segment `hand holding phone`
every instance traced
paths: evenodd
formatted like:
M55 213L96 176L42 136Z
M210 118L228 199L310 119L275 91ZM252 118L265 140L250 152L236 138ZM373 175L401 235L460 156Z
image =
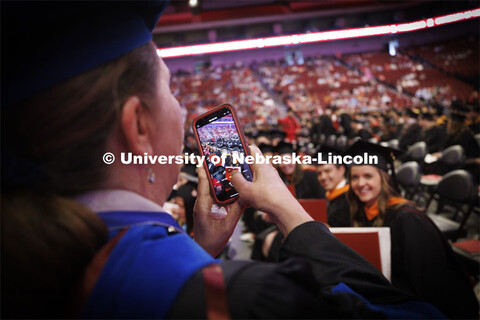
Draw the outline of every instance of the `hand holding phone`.
M236 115L234 108L228 104L223 104L196 118L193 123L193 130L196 137L201 155L205 157L205 161L204 165L206 169L210 185L215 202L222 204L234 202L238 195L231 182L232 174L236 171L241 172L246 180L252 181L253 175L250 165L245 162L245 158L249 153L242 127Z
M240 193L239 201L226 205L225 209L228 213L223 219L219 219L212 214L211 209L214 203L207 175L207 171L203 169L198 170L199 181L198 188L198 195L194 210L194 226L195 241L214 257L221 251L228 242L238 221L246 208L251 207L267 212L285 236L298 225L313 220L298 202L287 188L272 165L265 164L252 164L255 171L255 181L250 182L245 179L243 175L237 173L232 176L232 182L238 189ZM251 150L254 155L261 155L260 149L252 146Z

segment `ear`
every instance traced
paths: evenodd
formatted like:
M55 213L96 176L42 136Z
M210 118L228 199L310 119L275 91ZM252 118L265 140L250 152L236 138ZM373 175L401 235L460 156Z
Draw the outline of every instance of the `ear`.
M123 132L128 148L134 153L143 155L145 152L151 154L153 149L148 132L148 124L149 118L148 112L142 105L140 99L136 96L130 96L125 102L122 108L121 115L121 131Z

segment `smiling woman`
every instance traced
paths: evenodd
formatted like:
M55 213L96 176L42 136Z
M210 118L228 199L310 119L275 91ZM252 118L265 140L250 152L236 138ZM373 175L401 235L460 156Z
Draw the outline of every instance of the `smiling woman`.
M456 261L451 248L433 222L413 205L406 200L398 196L392 185L392 180L386 171L390 168L394 172L392 154L398 153L396 150L365 142L357 142L345 152L354 155L360 152L366 152L377 155L379 159L379 165L353 165L350 169L348 176L351 187L347 194L352 219L354 227L389 227L391 232L392 262L392 285L418 296L434 305L451 318L472 318L478 311L478 304L471 288L463 272Z

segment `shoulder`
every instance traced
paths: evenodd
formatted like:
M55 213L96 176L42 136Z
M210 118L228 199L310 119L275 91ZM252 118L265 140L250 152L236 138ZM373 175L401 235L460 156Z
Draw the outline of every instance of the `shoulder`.
M93 318L118 317L147 318L164 318L179 291L191 276L198 270L216 261L191 239L186 234L180 233L170 234L165 227L153 224L131 226L118 242L109 257L93 290L83 311L83 316ZM114 314L109 314L112 308L116 310ZM157 295L158 291L164 294Z
M392 235L397 234L408 234L412 236L405 239L424 239L428 238L432 241L440 235L440 232L434 223L430 219L429 217L409 203L398 207L389 209L387 214L386 225L391 228Z
M412 223L419 224L417 223L426 224L432 224L431 220L421 211L411 204L407 203L405 204L395 205L388 208L387 213L388 218L387 221L391 224L405 223L407 224Z

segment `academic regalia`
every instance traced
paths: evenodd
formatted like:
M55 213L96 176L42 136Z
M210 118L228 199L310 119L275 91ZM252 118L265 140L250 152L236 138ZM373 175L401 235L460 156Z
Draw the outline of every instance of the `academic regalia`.
M401 206L392 206L388 208L383 227L389 227L391 232L392 284L396 287L417 296L421 299L434 305L446 315L451 318L476 318L478 314L478 303L472 289L465 275L458 264L451 248L433 222L425 215L412 206L405 204ZM365 216L362 225L372 226L375 220L368 220Z
M327 137L331 135L336 135L337 131L334 127L331 120L330 116L324 114L319 117L318 121L314 122L311 132L312 132L312 141L317 145L321 144L320 138L321 134Z
M454 318L474 318L478 316L478 303L474 295L473 290L455 259L452 249L433 222L425 215L412 206L404 199L392 196L388 199L387 210L383 223L383 227L389 227L391 232L391 256L392 284L433 304L448 316ZM356 143L347 154L358 154L361 150L379 156L379 162L374 166L387 173L388 167L392 168L392 152L395 156L394 149L362 143ZM359 226L374 226L379 213L376 202L372 207L364 207L357 221Z
M453 136L454 135L449 135L445 144L444 149L454 145L460 145L463 147L465 154L467 158L475 158L480 157L480 147L474 137L470 130L464 129L460 134Z
M318 181L316 171L306 170L302 172L303 177L295 185L295 191L297 199L325 199L325 191ZM280 142L276 147L276 151L279 155L288 154L292 154L294 151L292 143ZM283 180L286 184L290 183L284 175L280 174Z
M332 227L352 227L350 209L348 201L346 196L347 194L348 188L343 188L342 192L338 194L332 195L332 193L327 193L327 208L328 224Z
M443 316L425 304L416 302L388 284L378 271L357 254L334 238L323 224L318 222L308 222L294 229L283 242L280 253L280 264L271 264L240 261L224 261L219 264L224 271L230 316L234 318L373 318L386 316L372 311L372 307L377 311L388 309L390 318L413 318L417 317L438 318ZM169 313L169 318L206 318L204 292L204 278L198 271L183 288Z
M469 125L469 129L475 134L476 134L480 133L480 121L474 121Z
M296 195L297 199L325 199L325 191L318 181L316 171L307 171L309 170L303 172L303 178L295 186Z
M447 139L447 135L445 126L443 125L436 125L431 128L427 130L426 129L423 133L424 140L427 146L427 152L429 153L433 153L441 151Z
M283 236L277 227L274 225L267 228L259 233L255 240L254 246L252 250L251 259L262 261L277 261L280 250L280 245L283 240ZM304 175L300 182L295 185L296 199L325 199L325 191L318 181L316 171L303 171ZM266 236L273 231L278 231L277 235L273 241L267 257L264 257L262 251L263 242Z
M405 150L407 150L409 146L410 146L419 141L421 141L422 137L422 130L421 126L416 123L414 123L409 126L404 134L400 137L399 142L399 148Z
M262 231L272 225L272 223L266 222L262 219L260 215L256 214L257 210L253 208L247 208L244 212L242 216L242 219L249 232L251 232L257 235Z
M128 191L105 190L91 193L76 199L97 212L110 230L110 240L107 247L115 241L103 269L98 270L98 280L88 283L91 290L85 297L86 301L80 317L88 318L207 318L206 299L220 300L218 295L225 294L228 302L228 316L235 318L324 318L382 317L399 318L442 318L442 314L430 305L420 302L391 286L378 270L332 235L324 224L317 222L308 222L292 230L282 244L280 258L282 264L265 264L248 261L221 261L213 259L184 232L167 213L151 211L159 205ZM216 295L209 297L205 290L207 281L204 277L204 267L220 264L225 282L225 291L219 290L218 282L215 281ZM105 209L126 206L125 211L102 211ZM138 211L128 211L133 207L137 207ZM86 270L96 269L90 266Z

